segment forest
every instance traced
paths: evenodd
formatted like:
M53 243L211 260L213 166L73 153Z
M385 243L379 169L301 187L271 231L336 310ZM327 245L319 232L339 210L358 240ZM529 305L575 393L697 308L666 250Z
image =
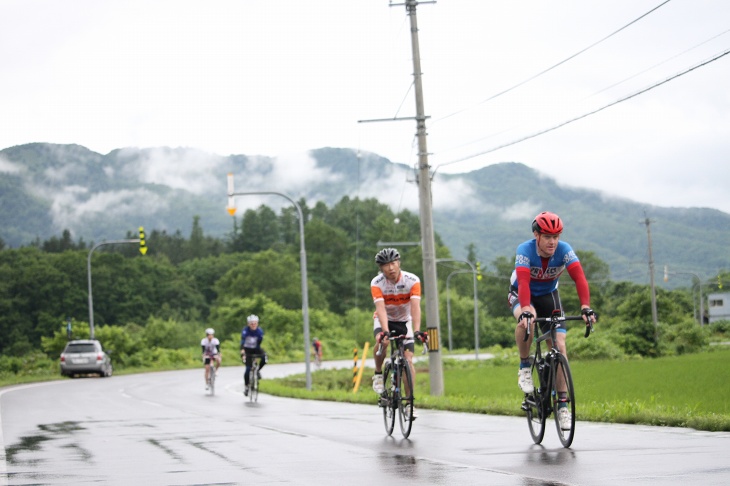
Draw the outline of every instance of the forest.
M234 353L247 314L259 314L265 334L265 347L275 362L304 359L298 215L294 208L283 208L278 214L264 204L233 219L230 233L222 238L206 237L201 219L195 215L190 235L146 228L146 255L142 255L137 244L104 245L91 252L94 243L75 239L67 229L59 236L18 248L0 248L0 374L34 366L57 366L57 358L68 338L89 338L88 269L92 276L95 337L112 353L115 368L140 366L151 360L171 367L189 365L199 359L198 345L206 327L213 327L227 352ZM311 337L317 336L324 342L325 358L350 358L353 349L372 339L372 302L368 283L379 272L373 259L381 241L412 242L421 239L418 217L406 210L397 214L375 199L344 198L331 207L321 202L310 208L303 199L298 202L304 213ZM576 247L591 288L592 305L601 318L591 339L582 339L582 333L569 333L571 355L586 358L617 358L652 357L702 351L713 338L730 330L729 322L698 325L696 289L657 290L658 324L653 325L650 286L611 279L609 266L592 253ZM503 255L490 262L479 262L479 241L467 246L468 260L478 268L477 285L479 348L505 349L514 348L514 322L506 303L508 280L513 267L513 255ZM441 347L473 351L475 338L473 275L466 262L454 261L438 264ZM418 245L401 246L402 268L422 276L421 251ZM567 314L580 310L572 280L561 281L561 294ZM700 283L703 295L718 290L730 275L721 274L711 281ZM451 252L436 234L437 259L451 259ZM127 239L138 238L137 228L123 230ZM451 341L446 331L450 315Z

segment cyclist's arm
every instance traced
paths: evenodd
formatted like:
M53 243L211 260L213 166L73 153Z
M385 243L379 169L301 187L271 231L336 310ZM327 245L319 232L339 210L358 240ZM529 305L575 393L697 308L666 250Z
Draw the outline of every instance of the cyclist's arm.
M516 267L515 271L517 279L518 295L520 306L524 311L531 306L531 300L530 281L531 277L529 268L525 267Z
M376 300L375 303L375 310L376 314L381 326L382 331L387 334L389 333L388 322L388 318L385 304L385 300Z
M412 321L412 325L414 333L420 331L421 327L421 315L420 298L410 298L410 309Z
M568 266L567 270L570 276L575 281L576 289L581 305L581 309L590 307L590 293L588 284L581 264L577 261Z

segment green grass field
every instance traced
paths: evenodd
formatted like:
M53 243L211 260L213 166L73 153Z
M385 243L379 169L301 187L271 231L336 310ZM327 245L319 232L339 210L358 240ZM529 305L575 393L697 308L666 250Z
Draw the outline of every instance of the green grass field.
M573 361L571 365L576 393L578 420L621 423L677 426L713 431L730 431L730 349L716 349L705 353L664 358L620 361ZM513 364L503 364L498 361L459 361L446 359L444 363L445 396L436 397L429 395L429 377L425 365L419 365L417 373L417 403L419 407L469 412L508 415L522 415L520 405L522 396L517 386L517 367ZM309 392L304 389L304 375L262 382L262 392L295 397L363 403L375 403L375 397L370 388L371 369L365 371L360 391L356 395L351 392L351 370L319 371L313 374L313 389Z

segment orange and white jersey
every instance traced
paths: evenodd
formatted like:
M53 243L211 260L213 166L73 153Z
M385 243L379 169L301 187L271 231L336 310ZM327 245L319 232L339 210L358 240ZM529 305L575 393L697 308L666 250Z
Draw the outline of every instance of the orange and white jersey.
M421 299L421 290L420 279L414 274L402 270L398 281L394 283L390 282L382 273L376 276L371 282L371 291L374 302L384 301L388 318L389 321L406 322L412 320L410 304L411 299Z

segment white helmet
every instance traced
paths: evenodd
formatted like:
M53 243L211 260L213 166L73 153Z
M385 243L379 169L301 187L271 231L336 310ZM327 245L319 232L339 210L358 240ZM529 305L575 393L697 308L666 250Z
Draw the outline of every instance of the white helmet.
M259 317L256 315L252 314L247 317L247 323L256 322L260 321L259 320Z
M214 329L212 328L207 328L205 332L207 336L208 335L214 335L215 333Z

